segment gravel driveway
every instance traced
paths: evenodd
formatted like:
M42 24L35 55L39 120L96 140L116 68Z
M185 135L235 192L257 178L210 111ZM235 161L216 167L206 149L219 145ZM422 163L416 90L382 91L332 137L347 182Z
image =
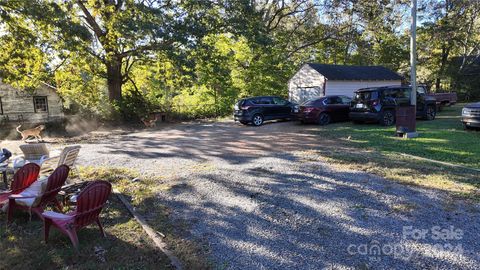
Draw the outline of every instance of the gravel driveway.
M351 171L337 171L307 151L326 141L304 130L322 128L315 126L302 127L290 122L269 124L258 128L242 126L229 122L208 124L183 124L167 126L161 129L134 133L83 145L80 160L81 165L132 167L145 173L162 176L173 184L174 188L159 195L161 201L173 210L173 217L188 221L193 237L207 243L211 257L218 269L347 269L351 268L374 269L394 268L399 269L480 269L480 205L451 200L443 193L400 184L361 172Z

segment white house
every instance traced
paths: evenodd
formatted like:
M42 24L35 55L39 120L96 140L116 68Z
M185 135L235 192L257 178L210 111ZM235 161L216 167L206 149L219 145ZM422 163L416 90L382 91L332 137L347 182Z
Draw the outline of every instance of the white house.
M381 66L358 66L336 65L331 65L311 63L305 63L289 81L288 85L289 91L289 100L293 102L300 103L313 98L329 95L344 95L352 98L354 91L362 88L393 85L400 85L402 81L403 77L393 71Z

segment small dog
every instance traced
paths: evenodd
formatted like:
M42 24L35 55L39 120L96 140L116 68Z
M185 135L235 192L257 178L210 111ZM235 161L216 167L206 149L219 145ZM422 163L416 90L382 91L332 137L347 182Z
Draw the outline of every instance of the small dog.
M22 136L22 140L24 141L30 137L34 137L35 138L39 141L43 141L42 136L41 138L40 134L45 128L45 125L40 125L34 128L30 129L26 129L22 131L20 131L21 124L16 129L18 133Z
M141 118L141 120L147 128L148 127L154 127L156 126L156 122L158 119L157 115L149 115L151 116Z

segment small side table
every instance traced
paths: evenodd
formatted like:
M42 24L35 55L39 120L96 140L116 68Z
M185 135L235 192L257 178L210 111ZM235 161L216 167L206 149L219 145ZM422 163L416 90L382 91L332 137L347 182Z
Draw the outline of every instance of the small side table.
M73 206L76 205L76 197L73 201L72 199L74 196L78 196L79 194L90 182L86 181L84 182L77 182L70 184L69 184L62 186L61 191L57 194L59 195L63 198L62 201L64 205L69 205Z

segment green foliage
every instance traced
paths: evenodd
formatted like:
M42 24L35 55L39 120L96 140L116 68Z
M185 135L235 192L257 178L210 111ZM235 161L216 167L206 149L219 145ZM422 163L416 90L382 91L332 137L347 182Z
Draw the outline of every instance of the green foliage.
M419 60L419 75L421 80L430 85L434 86L435 91L453 90L459 92L461 97L480 97L480 90L469 84L477 76L463 76L465 72L464 68L468 69L476 61L469 61L475 59L480 53L480 2L476 1L462 0L459 1L427 1L426 9L430 15L422 27L418 30L419 49L420 47Z
M56 85L65 102L65 106L73 112L81 112L108 118L118 113L128 120L136 120L153 111L168 111L184 117L209 117L229 114L235 101L241 97L261 95L276 95L286 97L288 80L303 62L312 61L332 64L383 65L408 77L409 61L408 0L399 0L269 1L141 1L125 0L103 1L76 1L34 0L30 1L0 0L0 46L0 76L7 82L21 89L34 89L41 80ZM450 1L427 0L421 3L420 24L418 33L419 81L435 86L436 90L455 88L464 97L480 97L475 84L464 83L472 80L464 75L471 71L472 58L480 53L480 4L472 0ZM465 64L454 66L450 63L460 56Z
M44 54L40 49L35 47L24 38L22 38L23 34L17 32L13 35L9 36L4 36L0 41L0 46L3 50L0 50L0 76L4 82L8 83L19 89L33 90L37 87L41 80L48 80L48 75L45 69L46 61L47 60ZM28 34L26 28L24 32L27 36Z
M337 30L333 38L316 46L316 60L322 63L335 64L374 65L382 65L399 72L405 74L408 63L409 55L409 44L407 32L398 30L404 28L405 1L386 0L378 1L360 0L362 1L337 0L339 1L333 1L326 7L327 14L326 18L331 26Z
M107 86L105 80L99 73L102 69L101 63L92 57L76 55L71 55L55 73L55 79L58 91L63 98L65 107L74 113L93 114L107 117L109 110L109 106L104 106L108 104L107 93Z
M59 58L64 51L58 50L61 46L78 47L83 40L88 40L90 35L87 29L80 26L78 19L71 18L66 12L66 8L62 8L54 1L18 1L0 0L0 45L3 49L0 53L0 75L4 81L21 89L32 90L36 88L41 81L55 84L53 75Z
M36 40L35 33L30 29L28 24L17 22L14 27L7 23L5 26L6 33L0 37L0 45L2 49L0 52L0 76L2 80L13 85L15 87L22 89L33 90L41 80L47 78L47 74L45 69L47 61L46 56L42 50L35 45Z

